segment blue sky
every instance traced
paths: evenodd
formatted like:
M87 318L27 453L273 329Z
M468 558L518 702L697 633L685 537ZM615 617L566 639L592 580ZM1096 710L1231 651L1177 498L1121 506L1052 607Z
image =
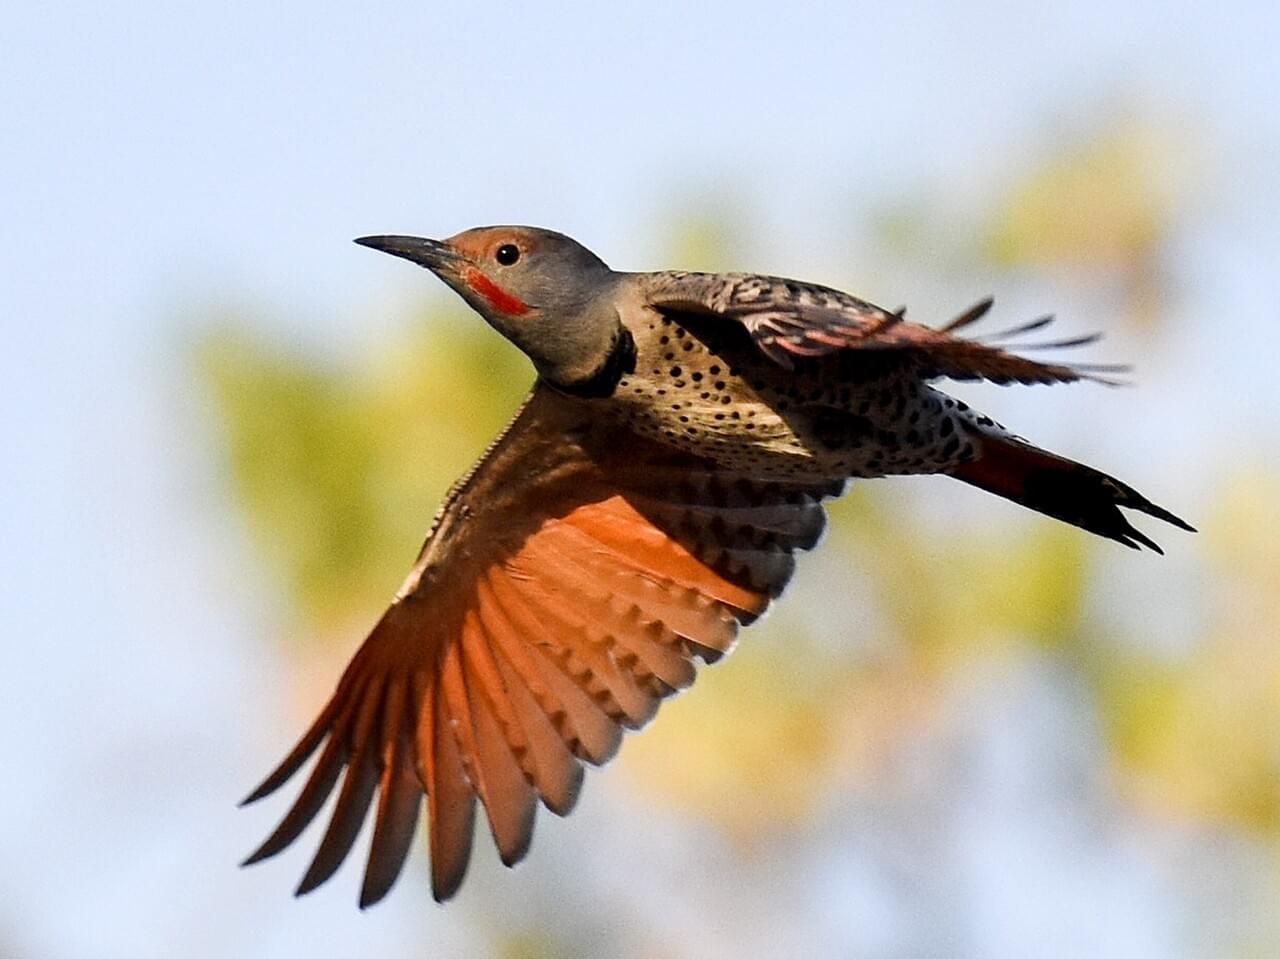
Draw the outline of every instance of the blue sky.
M181 347L211 312L248 305L271 321L273 335L354 354L424 290L422 277L351 245L351 237L384 231L444 235L481 222L532 222L578 235L618 268L662 268L663 223L710 198L729 197L756 232L739 267L841 280L858 245L857 212L926 187L964 200L1023 166L1044 141L1114 105L1195 131L1194 216L1202 222L1179 259L1204 293L1203 309L1230 315L1185 339L1181 363L1200 351L1240 376L1274 370L1280 253L1280 17L1273 4L1105 3L1074 4L473 4L383 3L332 9L320 4L24 4L5 11L0 69L0 318L6 344L0 364L9 494L0 505L0 569L8 660L0 719L13 787L0 801L0 938L38 955L141 955L195 929L211 936L210 953L288 954L306 943L392 940L414 921L406 903L386 907L387 922L355 928L309 902L307 933L275 922L281 880L227 870L261 825L230 821L227 779L247 787L266 756L236 749L263 720L277 663L260 639L279 599L239 580L245 546L224 521L212 453L193 427L203 414ZM1274 451L1277 417L1274 401L1241 395L1221 401ZM141 896L170 899L158 938L121 919ZM79 932L64 923L68 908L101 925ZM183 911L194 900L218 903L202 921ZM130 763L152 792L120 786ZM209 832L189 835L196 812ZM1249 349L1227 348L1222 330ZM219 910L238 918L220 929Z

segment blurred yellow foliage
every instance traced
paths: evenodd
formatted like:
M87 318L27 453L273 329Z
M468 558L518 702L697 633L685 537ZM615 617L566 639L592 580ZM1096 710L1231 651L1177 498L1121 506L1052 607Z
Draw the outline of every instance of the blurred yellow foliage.
M1280 551L1275 525L1260 522L1280 501L1280 474L1270 471L1241 477L1227 486L1219 508L1206 524L1211 567L1205 576L1221 585L1203 639L1185 660L1173 663L1134 656L1108 664L1101 685L1104 714L1122 771L1132 776L1130 783L1143 802L1180 815L1226 822L1280 836Z
M1132 268L1146 264L1164 234L1173 198L1170 193L1172 145L1148 130L1130 125L1115 125L1069 151L1058 154L1017 181L993 211L987 235L987 253L997 264L1007 266L1052 264Z
M1008 646L1058 647L1070 640L1080 627L1085 585L1094 544L1074 529L1037 520L1016 531L987 531L981 538L970 536L937 537L917 527L909 514L881 507L846 534L851 557L875 557L864 566L876 586L875 592L888 617L897 641L914 650L924 666L937 671L969 663L974 655L990 654Z
M330 633L324 626L367 613L398 587L445 491L473 462L480 446L510 418L533 377L526 360L473 316L454 309L435 318L415 317L404 334L361 363L342 366L292 351L233 328L212 332L199 344L196 357L211 395L233 486L252 535L274 573L286 583L310 632Z
M740 239L751 234L735 218L733 204L704 196L699 198L694 212L684 211L668 240L668 265L672 268L713 272L739 269L743 252L740 247Z
M841 669L807 642L802 630L790 629L778 620L748 634L753 649L750 656L735 656L701 673L695 690L664 704L660 720L642 736L629 740L620 762L646 790L678 809L705 818L743 844L792 828L812 811L825 777L833 771L832 713L845 690Z

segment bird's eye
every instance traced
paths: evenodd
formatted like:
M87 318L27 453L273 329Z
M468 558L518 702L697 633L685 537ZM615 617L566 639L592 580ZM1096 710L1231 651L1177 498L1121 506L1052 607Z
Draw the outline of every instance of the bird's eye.
M495 258L500 265L508 266L514 264L520 258L520 250L513 244L504 244L498 248L495 254Z

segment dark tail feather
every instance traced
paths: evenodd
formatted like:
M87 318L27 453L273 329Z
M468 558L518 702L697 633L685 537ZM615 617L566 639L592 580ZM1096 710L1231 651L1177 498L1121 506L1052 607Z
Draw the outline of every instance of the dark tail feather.
M985 434L976 434L980 450L978 458L952 470L950 474L970 484L1055 518L1136 549L1145 546L1159 553L1163 552L1156 543L1130 524L1118 507L1123 507L1145 513L1188 531L1196 531L1190 525L1170 512L1152 503L1130 487L1099 471L1021 442Z

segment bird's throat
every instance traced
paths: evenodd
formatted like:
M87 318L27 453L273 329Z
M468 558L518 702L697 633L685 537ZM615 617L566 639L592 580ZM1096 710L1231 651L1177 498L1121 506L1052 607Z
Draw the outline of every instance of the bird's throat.
M620 326L612 340L605 359L598 368L584 378L566 383L551 384L561 392L582 398L605 398L613 395L624 376L636 370L636 349L634 340L629 330Z

